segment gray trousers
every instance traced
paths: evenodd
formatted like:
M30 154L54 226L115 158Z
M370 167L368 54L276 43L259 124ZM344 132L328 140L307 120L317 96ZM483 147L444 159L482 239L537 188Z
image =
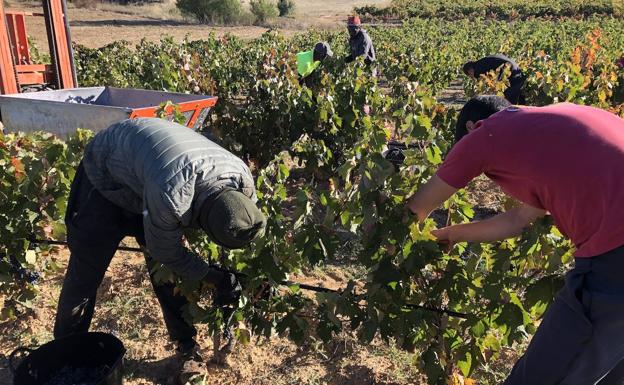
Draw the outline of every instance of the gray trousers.
M607 385L624 384L624 246L592 258L576 258L574 269L567 274L565 284L545 314L543 320L523 357L518 361L504 384L509 385Z

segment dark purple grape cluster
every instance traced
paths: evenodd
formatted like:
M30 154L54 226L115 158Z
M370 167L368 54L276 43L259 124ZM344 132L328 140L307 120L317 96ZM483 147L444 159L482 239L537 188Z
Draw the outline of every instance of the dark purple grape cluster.
M39 273L35 271L27 269L14 257L10 255L9 260L11 268L10 272L14 279L32 284L37 284L41 277Z

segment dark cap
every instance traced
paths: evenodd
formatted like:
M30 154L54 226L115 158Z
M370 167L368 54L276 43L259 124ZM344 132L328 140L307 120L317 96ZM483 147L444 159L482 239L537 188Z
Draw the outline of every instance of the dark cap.
M333 57L333 53L331 49L329 44L326 42L318 42L314 47L314 52L320 56L323 57Z
M238 191L234 190L223 190L215 199L210 202L205 203L200 216L200 222L201 226L215 243L230 249L242 248L255 239L263 235L266 225L266 218L250 198Z

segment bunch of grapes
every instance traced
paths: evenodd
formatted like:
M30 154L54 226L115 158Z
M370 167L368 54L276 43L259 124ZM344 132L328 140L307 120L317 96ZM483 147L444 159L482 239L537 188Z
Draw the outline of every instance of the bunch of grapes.
M39 273L33 270L26 269L15 257L11 256L9 257L10 269L10 273L16 281L26 282L32 284L37 284L41 277Z

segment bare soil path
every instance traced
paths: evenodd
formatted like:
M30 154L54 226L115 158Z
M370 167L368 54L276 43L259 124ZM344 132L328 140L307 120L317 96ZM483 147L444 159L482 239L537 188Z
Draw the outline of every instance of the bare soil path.
M210 367L206 384L233 385L321 385L364 385L368 384L387 385L421 384L415 356L377 342L367 346L359 344L353 335L345 333L337 337L327 348L311 343L300 347L282 337L276 337L268 341L254 337L249 346L237 346L232 354L230 367ZM122 340L127 348L124 383L128 385L174 385L175 375L174 345L169 341L162 319L160 308L151 287L142 254L118 251L98 291L98 299L92 330L114 333ZM34 309L17 320L0 324L0 385L11 385L12 381L6 357L18 346L38 346L52 339L52 330L56 305L63 276L63 270L43 277ZM297 276L292 278L330 287L346 285L345 273L339 268L330 266L325 271L309 272L306 279ZM206 358L211 358L212 342L205 327L200 326L198 340ZM68 257L68 251L62 248L53 257L64 270Z
M444 90L439 94L437 98L439 102L446 105L450 107L459 108L465 103L466 103L468 99L465 94L463 87L462 79L458 78L449 85L449 87Z
M73 41L91 48L96 48L118 40L126 40L134 44L144 38L151 41L157 41L164 35L173 36L177 41L187 36L192 39L203 39L213 32L219 36L230 34L246 39L256 38L266 31L269 27L255 26L233 26L229 27L200 25L181 16L175 5L175 0L165 0L165 2L138 6L130 5L126 6L98 3L89 8L78 8L70 2L68 11ZM388 0L296 0L296 8L294 17L278 18L270 24L288 36L310 28L319 29L333 29L343 27L347 16L352 12L353 7L368 4L384 5ZM26 21L29 34L43 51L47 51L45 26L42 18L29 16ZM29 1L8 0L8 9L32 12L41 12L40 2Z

